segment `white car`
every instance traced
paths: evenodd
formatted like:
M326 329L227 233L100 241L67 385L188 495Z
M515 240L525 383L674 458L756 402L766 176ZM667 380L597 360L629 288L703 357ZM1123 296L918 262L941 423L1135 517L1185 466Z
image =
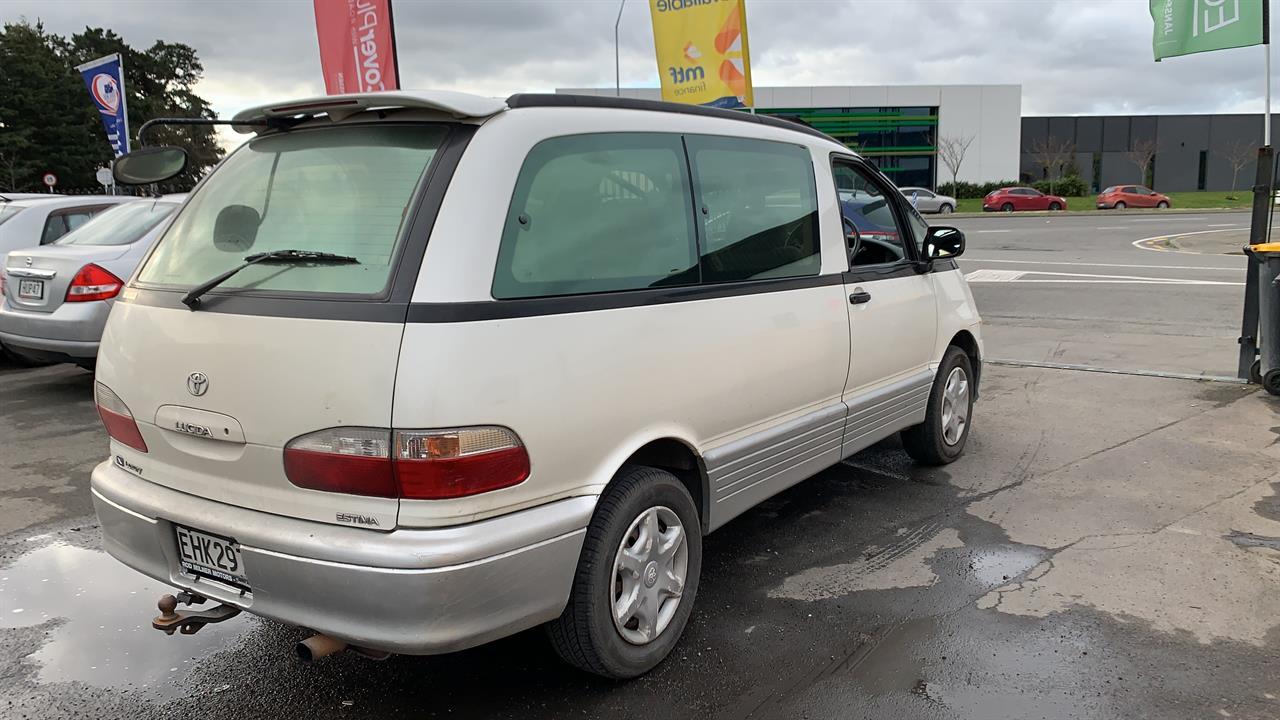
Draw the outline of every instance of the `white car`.
M49 244L82 225L98 213L117 204L138 199L133 196L90 195L74 196L44 195L39 197L20 199L0 203L0 258L12 250Z
M914 206L920 213L932 213L949 214L954 212L957 204L955 198L937 193L921 187L901 187L900 191Z
M97 357L96 402L110 437L110 457L92 472L92 492L107 551L127 565L187 592L165 600L155 624L168 630L224 619L239 609L318 631L297 649L308 660L348 647L371 653L431 654L455 651L543 624L560 656L584 670L615 678L640 675L668 656L689 619L698 587L704 537L763 500L897 432L911 456L929 465L950 462L964 450L981 367L980 315L954 258L964 249L962 232L927 225L875 167L817 131L765 116L639 100L519 94L503 100L454 93L402 91L312 98L247 110L237 121L276 124L234 151L193 193L114 304ZM181 150L152 147L116 161L117 180L149 183L181 170ZM837 187L856 190L857 217L842 217ZM192 598L216 601L213 610L182 609Z

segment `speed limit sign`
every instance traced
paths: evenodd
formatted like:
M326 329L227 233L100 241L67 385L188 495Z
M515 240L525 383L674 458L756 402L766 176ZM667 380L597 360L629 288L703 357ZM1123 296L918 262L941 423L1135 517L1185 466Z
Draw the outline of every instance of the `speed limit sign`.
M58 181L57 176L51 172L46 172L42 178L43 182L49 189L51 191Z

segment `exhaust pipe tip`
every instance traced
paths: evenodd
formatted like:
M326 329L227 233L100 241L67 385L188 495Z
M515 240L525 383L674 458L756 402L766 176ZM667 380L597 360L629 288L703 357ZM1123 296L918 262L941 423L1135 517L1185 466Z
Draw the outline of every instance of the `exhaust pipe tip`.
M322 634L317 634L296 644L295 649L296 656L304 663L309 663L343 651L347 649L347 642Z

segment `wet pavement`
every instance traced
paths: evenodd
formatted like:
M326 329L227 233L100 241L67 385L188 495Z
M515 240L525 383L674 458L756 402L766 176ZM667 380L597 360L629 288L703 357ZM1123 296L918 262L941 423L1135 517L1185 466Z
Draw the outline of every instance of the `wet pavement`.
M944 469L917 469L890 440L760 505L706 540L703 580L689 629L670 659L651 674L630 683L606 682L565 668L536 630L456 655L372 661L349 654L304 667L291 654L303 631L243 616L188 637L168 637L148 627L161 586L102 555L87 499L87 470L104 450L87 397L87 374L75 369L0 370L0 507L13 530L0 539L0 718L561 718L565 717L762 718L1280 718L1280 548L1280 429L1273 402L1243 386L992 365L986 371L968 455Z

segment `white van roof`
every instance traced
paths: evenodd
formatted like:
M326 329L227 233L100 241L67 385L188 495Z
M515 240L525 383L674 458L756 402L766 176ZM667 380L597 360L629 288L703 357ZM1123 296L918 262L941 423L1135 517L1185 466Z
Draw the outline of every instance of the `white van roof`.
M280 118L302 118L324 114L337 121L363 111L378 109L419 109L440 111L458 118L485 118L506 110L507 103L500 99L450 91L426 90L399 90L380 92L320 96L258 106L241 111L234 116L233 122L258 121ZM256 132L261 128L250 125L233 126L237 132L246 133Z

